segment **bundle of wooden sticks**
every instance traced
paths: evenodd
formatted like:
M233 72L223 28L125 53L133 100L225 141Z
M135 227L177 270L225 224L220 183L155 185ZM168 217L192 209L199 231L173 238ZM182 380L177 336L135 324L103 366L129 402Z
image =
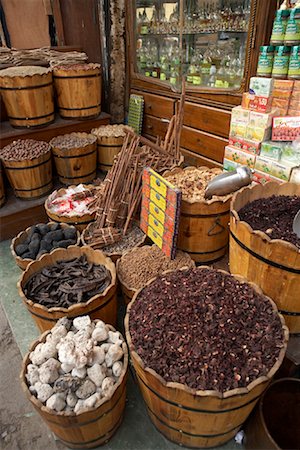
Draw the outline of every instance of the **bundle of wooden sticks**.
M97 199L96 208L96 221L93 227L93 232L86 238L90 245L94 246L99 246L104 245L104 235L105 237L105 246L107 243L107 233L103 230L108 227L112 230L109 234L112 243L119 239L122 234L125 235L127 231L132 219L136 214L140 205L142 194L142 182L143 168L150 167L160 173L179 165L182 159L180 152L180 139L183 120L183 115L185 95L185 88L183 83L182 93L176 113L170 121L166 135L162 142L158 137L155 143L128 130L126 134L123 146L104 182L104 189ZM118 232L122 229L122 233Z

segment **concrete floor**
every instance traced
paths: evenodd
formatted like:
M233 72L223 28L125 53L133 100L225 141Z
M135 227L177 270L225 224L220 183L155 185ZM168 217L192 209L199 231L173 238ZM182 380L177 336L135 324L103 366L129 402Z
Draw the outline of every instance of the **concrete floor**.
M115 436L103 448L107 450L177 450L179 446L167 440L155 428L148 416L144 405L142 397L131 373L128 380L127 395L127 401L124 421ZM10 241L4 241L0 243L0 299L4 310L8 319L13 335L22 355L27 352L31 342L37 338L39 333L30 315L21 302L16 285L22 272L15 263L10 251ZM218 449L242 450L243 446L232 440ZM28 442L28 446L20 448L23 450L42 450L45 446L37 447L33 447ZM27 409L30 410L33 418L38 424L39 418L29 404ZM20 355L16 354L15 358L19 358L19 363L21 367L21 359ZM20 390L20 405L25 401L21 397L22 393ZM14 431L15 434L22 433L22 428ZM14 450L14 447L4 447L10 450ZM16 410L20 406L16 403ZM1 390L5 387L1 384ZM0 449L2 447L0 438ZM49 434L46 428L45 433ZM0 309L0 314L4 312Z

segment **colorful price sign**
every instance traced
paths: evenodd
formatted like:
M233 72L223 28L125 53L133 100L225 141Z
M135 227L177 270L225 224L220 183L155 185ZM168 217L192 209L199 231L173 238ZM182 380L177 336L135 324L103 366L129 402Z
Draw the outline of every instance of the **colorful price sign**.
M176 254L176 245L178 233L181 201L181 191L153 170L149 168L145 168L143 174L142 204L141 215L141 222L140 227L165 254L173 260Z

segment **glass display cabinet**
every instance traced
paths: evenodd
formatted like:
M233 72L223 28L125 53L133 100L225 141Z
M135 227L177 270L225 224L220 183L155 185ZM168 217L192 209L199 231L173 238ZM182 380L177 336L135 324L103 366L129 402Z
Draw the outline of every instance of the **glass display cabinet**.
M129 75L131 91L144 95L145 103L145 116L144 133L150 135L163 135L165 128L164 124L171 114L172 104L179 96L182 76L185 75L187 99L185 113L182 145L186 150L218 163L222 162L224 147L228 137L231 107L241 103L241 95L247 89L250 77L255 75L260 45L268 44L275 12L278 5L278 0L134 0L126 2L127 12L127 37L129 44ZM203 133L194 138L188 132L196 131ZM213 150L200 149L209 145ZM208 108L213 108L208 116ZM192 162L199 163L199 159Z

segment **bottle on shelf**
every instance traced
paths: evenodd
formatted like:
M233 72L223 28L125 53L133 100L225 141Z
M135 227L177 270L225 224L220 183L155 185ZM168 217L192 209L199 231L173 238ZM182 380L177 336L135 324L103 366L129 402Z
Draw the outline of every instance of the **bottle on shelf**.
M149 32L150 26L150 22L146 12L146 9L144 8L143 12L140 19L140 34L148 34Z
M201 63L201 74L202 84L206 86L208 85L210 73L210 69L212 64L211 58L208 54L208 52L205 52L203 59Z
M170 74L170 83L173 85L178 85L179 83L179 72L177 68L178 67L171 67Z

